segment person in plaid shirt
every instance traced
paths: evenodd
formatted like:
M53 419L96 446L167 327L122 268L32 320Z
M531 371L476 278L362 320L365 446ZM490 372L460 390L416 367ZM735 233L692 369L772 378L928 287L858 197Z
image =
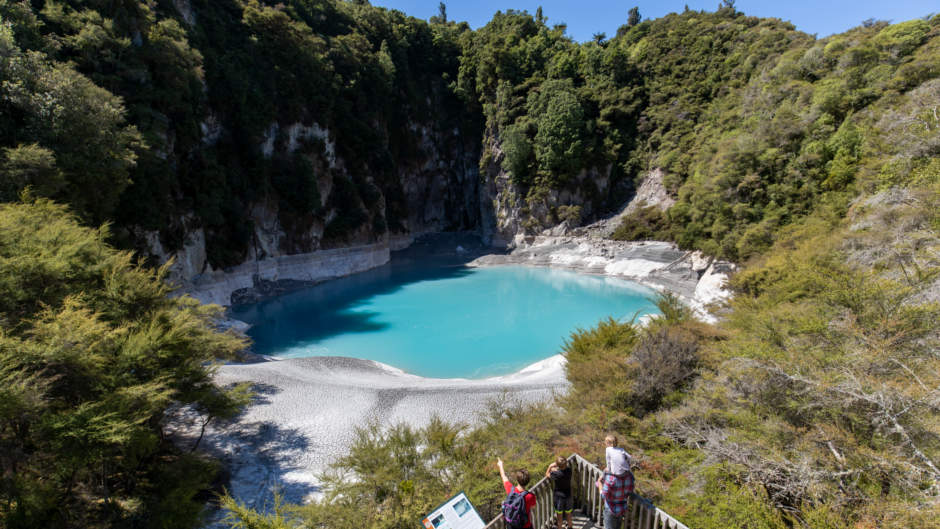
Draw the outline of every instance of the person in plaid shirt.
M604 529L620 529L626 513L628 496L634 491L634 478L630 471L623 475L605 474L603 478L597 480L596 485L605 501L603 511Z

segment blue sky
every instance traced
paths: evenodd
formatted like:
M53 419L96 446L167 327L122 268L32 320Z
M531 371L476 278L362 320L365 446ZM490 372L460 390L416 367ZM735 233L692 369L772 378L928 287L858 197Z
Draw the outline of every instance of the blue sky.
M531 14L541 5L550 25L565 22L568 27L568 35L579 41L590 40L594 33L602 32L612 37L619 26L625 23L630 6L638 6L643 18L656 18L671 12L681 12L686 4L693 10L715 10L720 0L662 0L658 1L638 0L615 1L611 0L479 0L467 1L447 0L448 19L467 22L474 28L485 25L496 11L509 9L528 10ZM936 1L920 0L790 0L778 1L736 0L737 9L749 15L780 18L791 21L800 30L823 37L849 29L870 18L900 22L940 11L940 5ZM400 10L409 15L425 19L437 14L439 0L373 0L371 4Z

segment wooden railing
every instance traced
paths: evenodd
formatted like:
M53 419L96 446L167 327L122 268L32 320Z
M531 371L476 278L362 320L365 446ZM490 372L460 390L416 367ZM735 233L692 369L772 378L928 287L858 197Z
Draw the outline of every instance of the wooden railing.
M572 470L572 490L575 508L579 510L598 527L602 527L604 500L595 484L603 475L603 471L576 453L567 458ZM628 500L626 515L622 529L688 529L688 527L653 505L651 501L636 494L631 494ZM555 525L555 516L553 506L553 486L549 478L543 478L528 490L536 496L536 505L531 514L534 529L549 529ZM487 524L485 529L506 529L502 516L498 516Z

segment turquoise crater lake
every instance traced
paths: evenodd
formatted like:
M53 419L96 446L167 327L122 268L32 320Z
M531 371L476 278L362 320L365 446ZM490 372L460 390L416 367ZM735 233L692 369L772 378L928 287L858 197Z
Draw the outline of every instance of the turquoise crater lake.
M656 312L651 290L629 281L554 269L513 266L474 268L441 259L393 260L392 264L375 270L336 280L255 304L233 307L232 316L253 325L248 333L254 341L254 352L285 358L317 356L342 356L374 360L426 378L478 378L508 374L560 352L564 341L575 328L587 328L608 317L619 319Z

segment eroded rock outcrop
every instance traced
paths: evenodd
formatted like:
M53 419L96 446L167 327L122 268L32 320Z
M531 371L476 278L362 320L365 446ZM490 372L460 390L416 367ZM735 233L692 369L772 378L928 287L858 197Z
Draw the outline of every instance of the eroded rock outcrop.
M611 167L583 169L565 185L558 188L525 189L513 181L510 174L502 167L503 154L498 139L490 139L488 148L491 156L483 171L484 185L482 191L481 204L484 208L481 223L483 239L497 248L514 248L524 244L536 234L547 234L562 235L581 224L582 219L594 218L609 196Z
M601 219L574 232L577 235L604 238L608 238L620 225L625 217L642 208L653 206L662 211L668 210L676 201L665 188L664 181L665 172L661 169L656 168L647 172L632 198L624 205L620 207L618 212L606 218Z

